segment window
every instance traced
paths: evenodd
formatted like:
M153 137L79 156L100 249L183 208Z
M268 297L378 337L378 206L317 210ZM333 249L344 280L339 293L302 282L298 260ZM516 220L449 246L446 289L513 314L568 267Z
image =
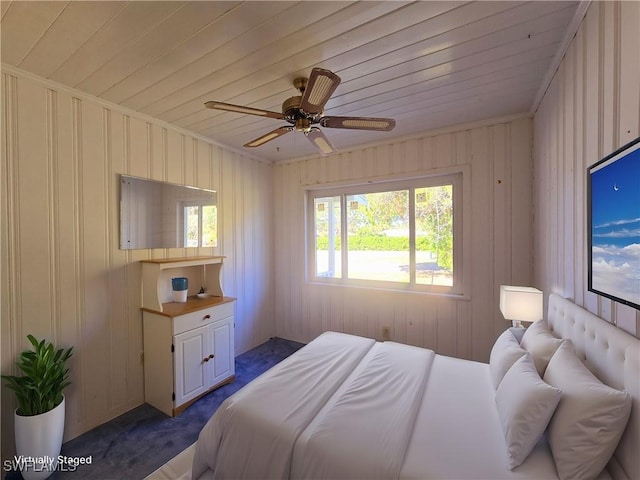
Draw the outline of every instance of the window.
M461 242L462 224L462 173L452 174L389 182L383 182L308 191L309 278L314 281L352 285L378 286L388 288L411 289L441 293L462 294L461 274L462 252Z
M184 244L185 247L213 247L217 245L217 206L188 202L183 202L183 208L184 228L183 226Z

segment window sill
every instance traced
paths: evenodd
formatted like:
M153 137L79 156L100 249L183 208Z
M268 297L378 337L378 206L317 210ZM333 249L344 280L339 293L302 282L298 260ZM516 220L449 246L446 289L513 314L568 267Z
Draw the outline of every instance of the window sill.
M429 296L436 298L444 298L457 301L471 301L470 295L464 293L460 293L437 291L431 290L419 285L404 285L400 286L391 284L381 284L375 285L365 281L364 282L352 281L348 283L340 280L335 281L327 280L320 280L315 279L305 281L306 285L317 287L325 287L380 291L387 292L391 294L405 294Z

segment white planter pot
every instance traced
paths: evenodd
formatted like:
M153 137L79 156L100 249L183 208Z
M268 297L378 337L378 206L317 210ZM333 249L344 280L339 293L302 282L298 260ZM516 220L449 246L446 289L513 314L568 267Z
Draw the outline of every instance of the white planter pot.
M40 480L48 478L56 469L63 439L65 415L65 400L64 395L62 402L50 411L39 415L29 416L21 416L14 412L16 452L19 459L25 462L21 474L25 480Z

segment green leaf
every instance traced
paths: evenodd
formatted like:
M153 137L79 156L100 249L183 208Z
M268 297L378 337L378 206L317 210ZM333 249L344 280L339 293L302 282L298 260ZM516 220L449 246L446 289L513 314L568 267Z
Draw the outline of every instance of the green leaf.
M34 415L47 412L59 404L62 400L62 391L72 383L68 381L69 370L66 366L66 361L72 356L73 346L66 349L55 349L52 343L44 340L39 341L32 335L28 335L27 338L34 349L21 352L15 364L23 375L19 376L4 375L0 376L5 382L8 388L15 392L18 403L18 415Z

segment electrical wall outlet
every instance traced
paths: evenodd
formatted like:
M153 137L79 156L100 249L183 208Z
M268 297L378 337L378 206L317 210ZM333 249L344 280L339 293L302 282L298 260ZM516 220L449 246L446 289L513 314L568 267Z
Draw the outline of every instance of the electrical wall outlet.
M388 326L383 326L382 329L382 334L383 340L387 341L391 339L390 334L390 327Z

